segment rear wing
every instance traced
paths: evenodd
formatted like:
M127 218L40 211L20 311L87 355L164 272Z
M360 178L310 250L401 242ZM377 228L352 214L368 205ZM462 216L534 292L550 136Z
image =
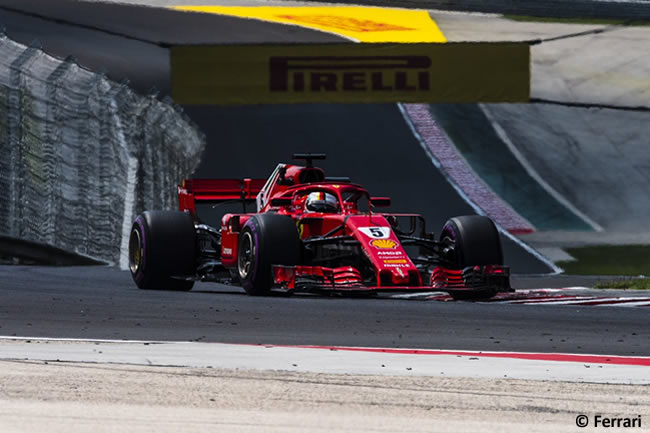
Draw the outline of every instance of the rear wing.
M178 186L179 206L181 211L189 211L196 219L196 202L205 202L218 204L224 202L241 202L245 209L245 205L254 201L266 182L266 179L189 179L183 180L182 184Z

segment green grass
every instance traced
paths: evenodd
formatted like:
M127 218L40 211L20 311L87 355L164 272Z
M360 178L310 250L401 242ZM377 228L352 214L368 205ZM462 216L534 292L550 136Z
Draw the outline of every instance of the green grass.
M643 290L650 290L650 278L643 278L641 279L626 279L622 280L610 281L599 282L595 284L595 288L606 289L620 289Z
M629 245L627 246L600 246L576 248L570 248L566 249L567 253L576 258L576 261L557 262L557 264L564 269L567 274L582 275L617 275L634 276L645 275L650 276L650 246Z
M510 20L522 22L558 23L563 24L603 25L616 25L639 26L645 26L650 25L650 21L646 20L633 21L629 20L611 19L585 18L570 18L548 17L542 17L505 14L503 17Z

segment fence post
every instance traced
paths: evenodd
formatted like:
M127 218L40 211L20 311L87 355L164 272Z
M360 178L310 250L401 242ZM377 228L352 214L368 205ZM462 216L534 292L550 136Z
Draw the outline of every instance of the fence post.
M62 80L74 63L74 59L68 56L46 79L46 123L44 127L45 136L42 143L43 149L46 187L45 207L45 222L42 235L43 241L57 246L57 219L58 201L56 195L56 186L59 181L57 173L61 165L61 155L58 146L61 142L60 111L59 99Z
M23 186L25 180L25 164L23 159L22 126L22 114L23 94L27 87L23 75L23 66L40 51L34 47L28 47L10 65L9 81L10 85L7 98L8 104L8 117L7 140L9 144L9 168L10 172L8 190L8 206L9 214L7 232L10 236L20 237L23 229L23 209L21 201Z

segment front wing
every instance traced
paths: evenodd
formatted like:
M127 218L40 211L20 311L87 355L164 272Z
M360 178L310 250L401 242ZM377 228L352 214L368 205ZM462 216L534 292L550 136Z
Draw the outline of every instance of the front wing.
M439 266L434 269L431 275L431 285L423 286L374 286L364 284L362 277L358 270L352 267L346 267L330 268L318 266L291 266L273 265L273 276L275 287L286 292L338 293L342 294L390 292L422 292L443 291L452 294L463 292L467 294L506 291L511 291L509 280L509 267L492 265L468 267L462 270L447 269Z

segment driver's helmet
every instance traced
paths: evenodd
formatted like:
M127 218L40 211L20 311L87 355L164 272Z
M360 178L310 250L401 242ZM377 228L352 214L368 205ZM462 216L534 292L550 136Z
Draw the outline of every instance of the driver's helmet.
M305 207L307 211L311 212L315 212L334 213L338 211L337 200L336 196L330 193L324 192L310 192L307 197Z

